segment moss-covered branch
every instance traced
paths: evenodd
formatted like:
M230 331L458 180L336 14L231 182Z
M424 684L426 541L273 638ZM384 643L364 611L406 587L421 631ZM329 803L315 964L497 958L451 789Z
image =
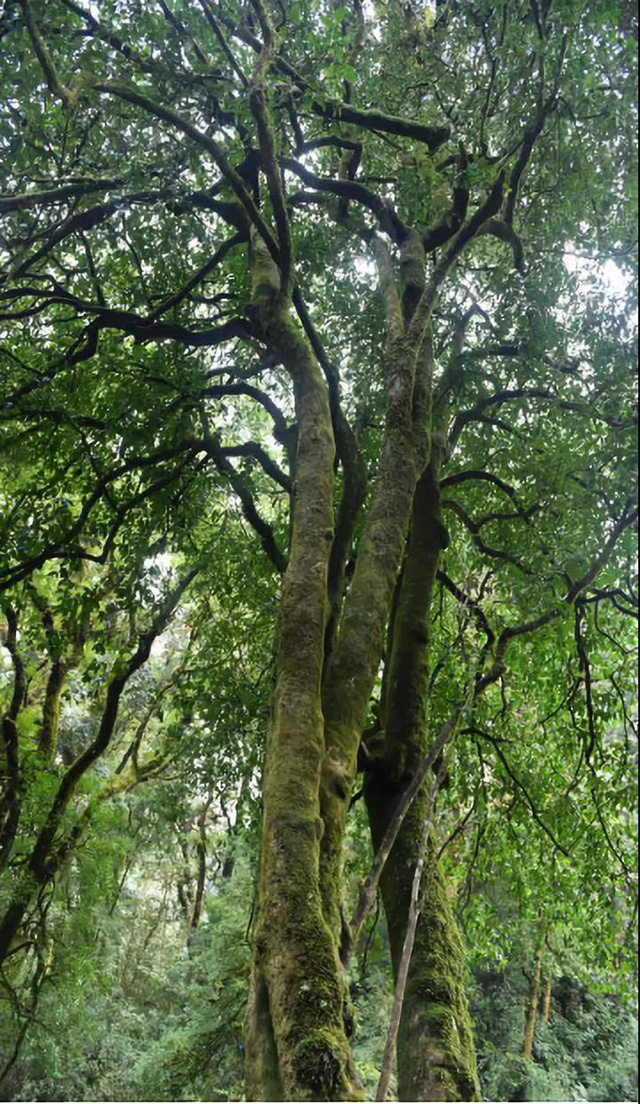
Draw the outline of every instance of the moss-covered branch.
M90 84L100 94L112 95L141 108L154 117L176 128L207 151L246 211L251 223L258 231L274 259L279 260L278 244L241 177L228 160L222 149L215 140L173 109L157 102L133 88L119 83L92 79Z
M282 180L276 158L275 137L267 93L267 78L278 49L278 40L266 7L261 0L251 0L258 15L263 34L264 44L255 67L250 86L249 101L257 126L261 156L261 164L267 180L267 185L277 231L281 280L280 293L285 299L289 298L293 282L293 251L291 233Z
M34 15L29 0L18 0L22 9L24 21L36 55L44 73L49 89L53 95L60 99L64 107L70 109L74 104L78 95L64 85L60 79L53 61Z

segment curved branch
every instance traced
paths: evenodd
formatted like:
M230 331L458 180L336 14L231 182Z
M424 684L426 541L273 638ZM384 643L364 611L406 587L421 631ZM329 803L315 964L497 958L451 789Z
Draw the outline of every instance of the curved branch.
M66 304L80 313L91 313L94 317L92 336L95 340L100 329L116 329L133 336L137 342L174 340L188 346L201 347L216 346L234 338L250 339L256 336L247 318L238 317L230 319L220 325L201 330L192 330L178 323L156 321L154 315L144 317L129 311L105 307L87 302L69 294L48 295L40 309L55 303ZM86 359L95 353L95 343L83 351L82 359ZM29 385L28 390L34 389Z
M449 577L444 571L439 570L436 577L461 605L471 610L480 627L487 637L485 648L491 648L495 640L495 634L490 625L480 604L469 595L462 591Z
M115 178L62 185L47 190L21 194L0 196L0 213L29 209L33 207L55 205L66 200L101 191L108 191L121 185L123 180Z
M220 454L229 457L251 457L256 459L266 473L288 493L292 491L291 479L284 473L270 456L257 442L248 441L238 445L226 446L220 446Z
M461 171L455 181L453 188L453 199L451 207L447 213L439 222L425 230L422 239L425 253L430 253L445 244L462 226L466 217L469 203L469 190L465 179L466 157L463 149L458 160Z
M250 220L262 238L274 260L279 261L279 253L278 244L236 169L231 165L223 151L215 140L171 108L158 103L134 89L120 83L91 79L90 84L99 93L115 96L141 108L154 117L173 126L207 151L247 212Z
M440 486L441 490L449 486L454 486L470 480L486 481L496 486L511 498L515 496L516 492L514 488L498 477L490 473L476 469L459 472L444 478L440 481Z
M158 305L149 317L149 321L154 321L176 306L207 278L210 272L214 270L231 250L237 245L247 241L248 237L246 232L239 231L223 242L213 255L189 280L181 289Z
M502 170L490 190L485 200L463 225L439 261L421 297L408 330L409 339L418 346L422 335L429 321L432 309L441 287L450 269L487 220L497 213L502 203L505 175Z
M537 810L525 786L515 774L509 764L498 742L494 737L480 729L473 727L463 731L469 734L478 735L487 740L491 743L506 772L513 782L522 793L533 816L536 821L551 840L555 847L567 858L571 857L570 851L559 842L542 819Z
M68 768L61 781L45 823L37 839L27 868L36 876L45 872L47 858L63 813L82 776L105 750L111 741L117 718L121 696L128 681L148 660L153 642L166 627L180 599L199 571L199 567L193 567L166 597L157 610L149 630L141 635L137 648L125 664L116 665L116 672L112 677L107 690L105 709L95 738Z
M272 528L259 514L252 495L242 478L226 457L223 449L213 437L208 437L202 442L201 446L211 457L219 471L227 477L232 488L240 501L245 518L260 538L263 549L278 573L283 575L287 566L287 560L277 544Z
M274 437L282 444L286 444L289 427L283 413L267 393L263 390L245 382L231 383L211 386L204 389L200 394L207 397L223 397L229 395L245 395L253 399L261 405L272 418L274 425Z
M412 139L427 145L432 154L445 142L449 139L451 132L449 126L432 126L398 116L387 114L375 108L365 109L358 109L346 103L311 100L311 111L330 122L353 124L366 130L378 131ZM252 48L256 53L260 53L263 47L259 39L244 25L238 25L228 17L220 15L221 20L235 36ZM284 57L280 56L275 61L275 67L293 82L294 88L313 93L312 87Z
M283 157L279 161L284 168L298 176L304 183L320 192L327 192L336 196L359 203L375 215L381 228L398 245L408 236L409 229L400 219L391 205L383 200L363 184L354 180L320 177L292 159Z
M483 235L490 235L501 241L508 243L511 247L513 256L514 266L521 275L524 275L525 270L524 255L524 248L521 240L511 225L504 220L496 219L490 219L480 232Z
M458 502L450 499L442 499L442 507L453 511L460 519L473 536L473 542L482 553L492 558L501 560L509 563L528 576L533 574L532 570L520 562L516 557L505 551L488 546L482 539L480 532L482 525L487 519L477 523Z
M36 55L43 71L50 91L55 96L60 99L64 107L68 109L72 107L75 99L74 94L61 81L38 26L31 7L29 0L19 0L23 13L24 21Z
M572 585L565 599L567 603L571 603L597 576L600 570L606 563L610 557L621 534L636 522L638 517L638 508L629 511L627 503L620 519L614 528L601 553L595 560L587 572Z

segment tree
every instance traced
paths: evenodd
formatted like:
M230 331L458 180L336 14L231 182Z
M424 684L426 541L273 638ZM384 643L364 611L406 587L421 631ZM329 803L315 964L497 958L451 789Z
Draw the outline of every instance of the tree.
M19 0L2 15L5 78L12 91L2 124L6 275L3 283L5 475L27 461L6 506L3 588L13 679L3 726L7 762L2 843L6 860L30 833L24 807L27 773L48 781L48 811L32 831L27 861L10 867L12 882L0 931L8 955L40 890L56 876L85 823L77 788L112 745L122 698L196 578L205 624L207 588L233 574L223 557L243 547L257 579L232 585L277 605L269 728L262 779L263 827L246 1042L249 1099L357 1099L362 1095L348 1045L353 1023L344 967L380 881L395 977L407 976L397 1038L399 1093L405 1099L477 1099L479 1092L464 976L464 952L442 866L435 808L471 797L479 849L483 823L504 851L518 821L545 846L542 880L560 879L565 897L543 906L564 913L595 880L598 902L631 890L627 809L630 683L626 625L638 609L633 580L633 325L633 15L611 2L406 5L229 4L43 4ZM45 593L78 592L110 585L133 628L112 669L97 733L63 771L56 759L54 729L69 662ZM360 770L377 861L349 925L343 908L343 844L356 776ZM20 627L36 608L48 671L46 687L27 690ZM609 948L629 922L624 906L604 916L584 905ZM19 721L25 707L41 710L37 752L20 752ZM67 647L86 621L61 605ZM94 597L102 634L109 632L106 602ZM617 276L624 290L608 295L601 272ZM153 584L162 556L170 577ZM406 940L412 895L416 931Z

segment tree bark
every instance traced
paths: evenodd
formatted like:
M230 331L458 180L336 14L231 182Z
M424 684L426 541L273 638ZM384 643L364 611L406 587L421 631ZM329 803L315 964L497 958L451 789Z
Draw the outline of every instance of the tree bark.
M333 476L334 444L328 394L321 370L305 338L290 317L288 301L281 295L278 271L262 243L254 237L252 248L253 312L260 329L289 372L294 390L298 431L290 557L283 583L276 643L276 680L263 780L263 825L258 908L254 933L253 967L246 1035L246 1093L251 1100L323 1100L356 1098L343 1019L343 986L336 939L323 914L319 875L320 841L323 829L319 803L319 783L324 751L324 734L320 695L327 607L327 571L333 531Z
M399 339L392 339L388 353L389 398L379 478L358 550L355 572L345 603L336 642L326 670L323 689L326 750L322 782L321 807L324 826L321 875L325 913L334 929L339 931L340 884L343 840L350 795L356 774L357 755L372 690L384 648L384 640L406 536L414 490L425 460L420 455L412 422L412 401L415 377L415 355L407 344Z
M545 983L543 1001L542 1021L545 1025L549 1023L551 1017L552 1005L552 973L550 969L547 969L545 976Z
M43 709L42 725L39 740L39 748L45 764L50 765L55 758L57 737L60 716L62 692L66 675L66 665L60 656L53 659L46 687Z
M526 1009L525 1028L523 1046L523 1058L528 1062L532 1062L533 1052L533 1046L540 994L542 951L538 946L534 958L534 966L529 999Z
M500 175L484 204L462 228L425 285L424 249L416 235L409 236L402 251L401 299L389 251L380 237L371 238L386 317L385 361L387 405L379 473L332 650L325 664L324 643L328 609L328 580L333 530L332 510L334 443L328 394L316 356L290 318L293 288L286 256L277 263L269 239L255 218L251 234L252 322L288 372L293 385L298 431L290 559L284 575L277 634L276 681L263 784L264 810L260 881L247 1035L247 1096L252 1099L327 1099L357 1098L347 1042L349 1015L340 965L342 845L361 735L384 646L416 492L432 448L433 366L430 319L442 282L464 248L501 202L504 175ZM426 618L444 531L438 515L431 510L425 536L422 516L414 515L415 551L401 603L403 628L396 658L394 701L402 702L402 658L406 653L417 666L412 680L411 723L404 722L390 743L390 757L396 756L394 793L381 819L388 818L411 764L417 769L426 737L427 661ZM424 803L419 800L396 845L398 857L408 846L415 866L417 842L415 818L424 823ZM277 171L260 132L275 215L281 204ZM428 499L437 489L438 461L434 459L424 491ZM422 557L425 547L430 558L426 585ZM413 597L421 604L417 621L412 609ZM263 32L270 38L267 16L262 12ZM255 100L255 113L264 117L265 107Z
M473 1041L464 985L464 951L437 858L436 844L431 836L427 849L424 874L424 901L416 932L397 1041L398 1089L400 1100L480 1100ZM438 482L439 458L436 451L415 491L408 549L397 596L392 632L392 646L385 679L383 708L384 746L379 760L367 777L365 790L374 847L378 846L400 793L428 749L429 611L441 551L448 539L440 518ZM428 783L416 797L404 821L380 879L388 927L394 976L398 975L406 931L414 869L420 850L428 807Z

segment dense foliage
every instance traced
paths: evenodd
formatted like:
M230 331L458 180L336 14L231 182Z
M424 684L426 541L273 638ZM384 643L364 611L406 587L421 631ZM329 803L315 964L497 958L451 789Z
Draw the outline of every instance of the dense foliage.
M0 579L2 744L0 814L0 1092L13 1099L240 1099L265 1065L259 993L268 991L279 1068L272 1077L295 1098L373 1097L381 1070L417 860L428 855L407 1001L426 1018L454 1006L458 1025L472 1012L481 1087L486 1099L633 1099L632 1014L637 906L634 801L637 756L635 482L637 16L624 0L381 2L184 0L168 3L7 0L0 16L1 79L8 96L0 114ZM358 925L359 890L399 800L439 739L435 759ZM292 999L273 979L278 954L306 1017L298 1037L281 1010ZM454 970L424 952L435 931L460 958ZM399 1094L407 1094L402 1055L414 1047L405 1015L398 1028ZM447 1075L475 1083L475 1057L444 1061Z

